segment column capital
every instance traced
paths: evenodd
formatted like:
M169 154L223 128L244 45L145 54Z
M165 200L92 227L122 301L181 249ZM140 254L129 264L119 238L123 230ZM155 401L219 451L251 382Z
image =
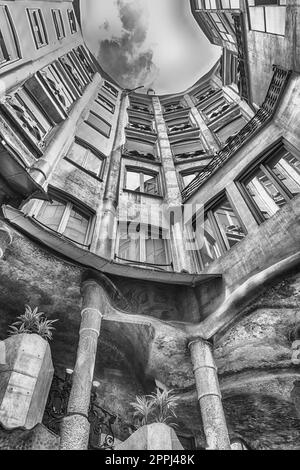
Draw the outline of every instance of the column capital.
M188 340L188 348L190 349L191 346L195 343L202 343L206 344L211 348L213 347L212 343L208 340L200 336L196 336L198 337L190 338Z

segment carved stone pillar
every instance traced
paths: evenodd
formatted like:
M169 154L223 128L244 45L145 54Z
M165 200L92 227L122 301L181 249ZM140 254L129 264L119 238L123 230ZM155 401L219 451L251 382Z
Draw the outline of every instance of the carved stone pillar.
M82 317L80 329L80 337L78 346L76 363L73 375L72 388L70 394L68 406L68 415L64 418L61 429L61 438L60 449L65 450L82 450L87 449L89 439L90 425L88 419L88 415L96 355L98 338L100 333L102 314L99 309L102 303L102 287L94 279L83 282L82 289L83 302L81 314Z
M0 222L0 259L2 259L6 249L12 242L12 235L7 225L2 222Z
M189 343L189 345L195 378L198 397L207 444L209 450L231 450L227 427L221 399L221 394L218 381L217 370L212 353L211 344L200 338Z

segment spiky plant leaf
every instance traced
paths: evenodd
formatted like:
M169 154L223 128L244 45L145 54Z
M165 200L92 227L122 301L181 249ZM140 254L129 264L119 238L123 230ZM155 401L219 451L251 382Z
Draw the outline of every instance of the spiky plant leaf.
M21 334L27 333L25 334L31 334L31 332L29 329L25 328L24 324L22 324L19 326L17 326L13 324L9 327L8 334L11 336Z
M133 408L134 408L135 412L134 411L134 416L138 418L141 423L142 426L148 424L149 424L149 418L152 412L153 408L153 400L148 396L136 396L136 401L130 403Z
M42 319L36 326L36 333L39 335L43 338L50 341L53 339L52 332L52 331L56 329L52 326L57 320L52 320Z

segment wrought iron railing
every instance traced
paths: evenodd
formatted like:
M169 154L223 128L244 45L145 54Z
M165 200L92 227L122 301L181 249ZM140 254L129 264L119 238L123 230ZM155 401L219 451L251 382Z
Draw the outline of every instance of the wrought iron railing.
M97 404L97 396L96 389L94 386L91 393L90 406L88 414L88 419L90 424L89 447L90 450L113 450L115 443L115 433L114 424L128 435L135 431L135 426L120 419L120 417L108 411ZM72 385L72 371L68 370L64 379L60 378L58 375L54 375L45 410L43 419L43 423L46 427L59 436L61 423L64 417L68 415L67 410L70 393Z
M260 131L262 127L270 121L276 109L291 73L291 70L286 70L278 66L273 66L274 73L264 102L253 118L234 136L229 138L226 144L213 158L208 164L182 192L182 197L184 202L188 200L213 173L220 168L247 142Z

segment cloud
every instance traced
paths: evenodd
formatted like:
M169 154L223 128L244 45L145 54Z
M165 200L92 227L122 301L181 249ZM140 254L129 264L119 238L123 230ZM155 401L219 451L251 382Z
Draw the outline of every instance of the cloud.
M149 25L148 21L147 10L141 0L116 0L112 3L117 7L119 22L112 27L109 21L106 19L100 28L100 40L98 58L104 69L123 87L132 88L143 84L146 88L150 88L158 76L159 70L153 62L153 50L145 45Z

